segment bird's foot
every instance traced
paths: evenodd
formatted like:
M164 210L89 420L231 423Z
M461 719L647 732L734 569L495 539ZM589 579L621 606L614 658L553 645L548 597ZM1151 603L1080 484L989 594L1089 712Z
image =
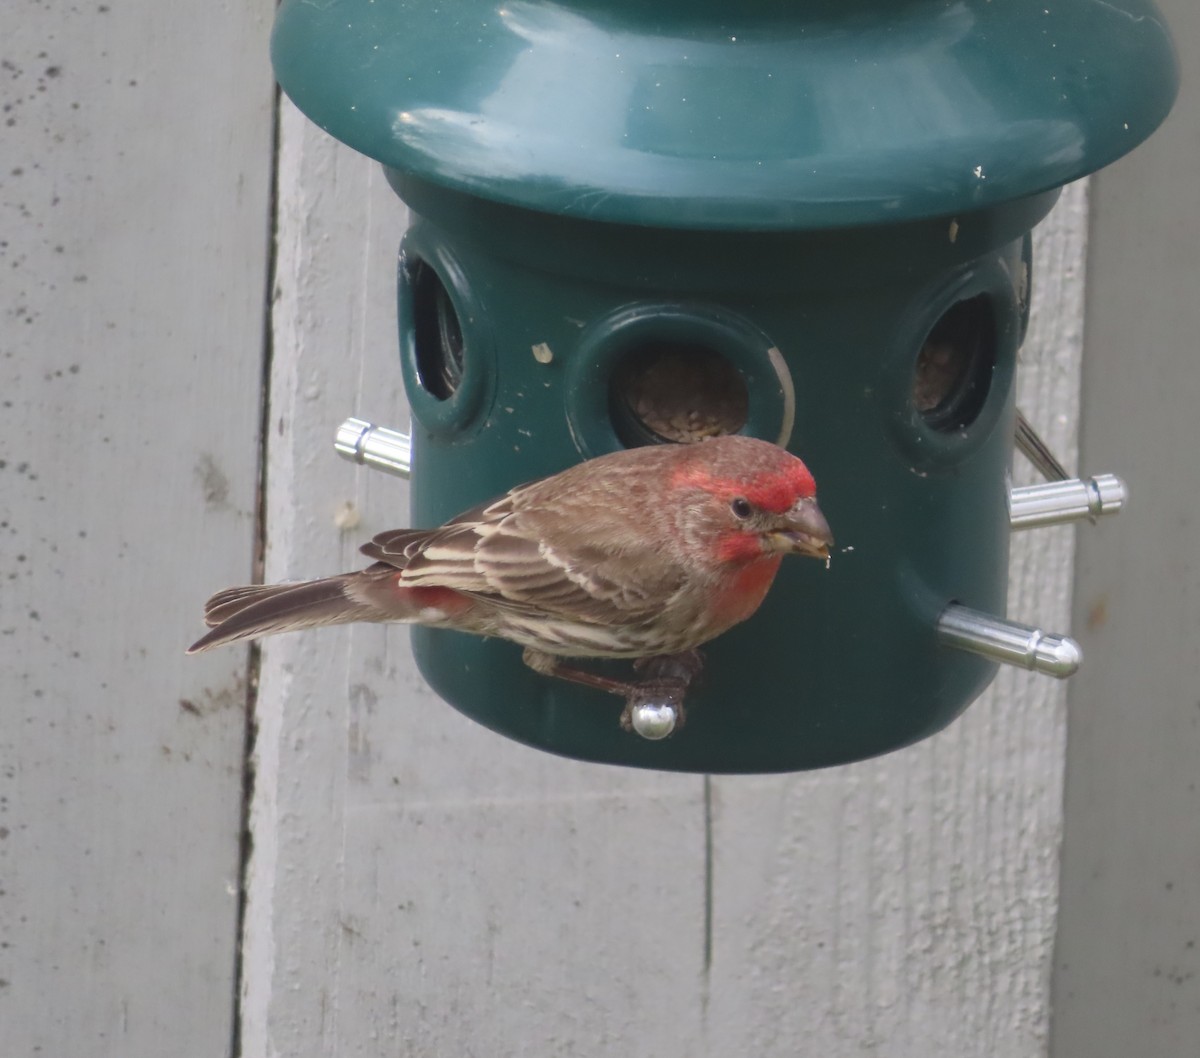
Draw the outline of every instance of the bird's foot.
M542 675L567 681L620 696L628 696L637 685L626 681L615 679L564 664L558 656L526 647L523 653L523 661L532 670Z
M619 721L623 729L635 732L647 739L660 740L682 728L686 720L685 697L703 669L703 657L698 651L692 650L680 654L656 656L640 659L634 664L641 679L632 685Z
M634 664L638 680L628 681L615 679L563 664L557 656L527 648L523 654L524 663L539 674L562 679L626 698L626 704L620 718L621 727L653 740L661 739L682 727L686 719L685 696L704 668L702 655L695 650L669 655L662 655L638 659Z

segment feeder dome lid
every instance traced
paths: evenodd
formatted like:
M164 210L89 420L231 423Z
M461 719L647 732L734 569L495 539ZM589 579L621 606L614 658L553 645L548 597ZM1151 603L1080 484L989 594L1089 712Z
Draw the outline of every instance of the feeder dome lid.
M276 21L271 50L278 81L303 113L335 137L392 169L489 200L577 217L671 228L804 230L881 223L960 213L1046 191L1093 172L1133 149L1163 121L1177 92L1178 67L1165 22L1149 0L654 0L284 0Z

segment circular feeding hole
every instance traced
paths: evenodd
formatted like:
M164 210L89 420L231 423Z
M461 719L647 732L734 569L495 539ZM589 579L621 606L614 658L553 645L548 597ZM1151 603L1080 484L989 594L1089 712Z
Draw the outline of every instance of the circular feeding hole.
M464 342L458 317L446 287L432 267L420 258L416 258L406 265L412 294L414 352L417 374L422 387L438 400L445 401L456 393L463 381L464 365Z
M984 294L956 303L941 317L929 333L918 355L914 370L911 397L914 406L929 427L940 432L951 432L965 428L977 418L986 402L996 360L996 326L991 302Z
M610 414L620 440L628 447L654 442L693 442L717 435L738 433L746 424L749 412L749 395L743 376L727 358L703 344L657 341L634 346L623 355L610 381Z

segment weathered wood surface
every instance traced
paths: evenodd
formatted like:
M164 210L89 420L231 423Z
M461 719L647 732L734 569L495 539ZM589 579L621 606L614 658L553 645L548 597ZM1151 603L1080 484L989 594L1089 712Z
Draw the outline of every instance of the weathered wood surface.
M546 757L488 733L434 698L416 676L403 629L354 627L270 641L263 648L244 981L244 1046L246 1055L444 1054L448 1055L757 1054L1026 1057L1046 1050L1049 961L1056 901L1064 720L1062 685L1010 672L948 732L901 754L829 772L764 779L690 777L608 769ZM404 483L342 463L331 452L332 430L347 413L403 428L407 419L395 357L394 255L405 217L373 165L334 145L285 105L281 137L279 261L267 474L268 578L306 576L353 566L358 541L406 519ZM1034 330L1021 362L1022 403L1065 455L1075 449L1085 197L1077 186L1039 234ZM1060 629L1068 616L1072 534L1058 530L1023 536L1015 547L1012 612ZM711 876L706 871L707 819L711 820Z
M1056 921L1066 687L1047 678L1007 669L962 718L940 735L884 758L828 771L775 779L714 779L714 952L709 1053L856 1055L875 1051L893 1058L964 1056L1025 1058L1045 1053L1049 1014L1048 978ZM1074 463L1081 334L1086 187L1071 187L1035 237L1033 318L1018 372L1019 402L1070 468ZM1073 537L1070 528L1016 534L1012 551L1009 615L1053 630L1068 630ZM1013 470L1018 483L1036 480L1019 456Z
M1196 166L1200 151L1200 7L1192 0L1159 0L1179 47L1183 71L1180 97L1169 120L1141 149L1096 177L1091 231L1082 435L1088 466L1125 475L1131 488L1131 508L1109 527L1081 535L1074 617L1090 662L1071 687L1061 921L1054 977L1055 1058L1200 1055L1200 566L1197 549L1200 503L1196 410L1200 405L1200 297L1200 216L1196 204Z
M233 1029L246 660L241 650L186 660L181 651L199 630L199 604L215 585L251 572L271 156L272 92L265 48L272 4L180 6L135 0L121 4L6 3L0 11L0 648L0 1050L8 1058L154 1058L229 1054Z

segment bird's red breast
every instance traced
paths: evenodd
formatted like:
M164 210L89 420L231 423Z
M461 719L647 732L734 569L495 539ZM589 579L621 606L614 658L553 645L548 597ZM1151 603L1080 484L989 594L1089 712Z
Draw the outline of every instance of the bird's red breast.
M745 620L754 614L761 604L772 584L782 559L782 555L774 555L744 564L729 575L714 594L711 610L711 614L715 622L726 628Z

